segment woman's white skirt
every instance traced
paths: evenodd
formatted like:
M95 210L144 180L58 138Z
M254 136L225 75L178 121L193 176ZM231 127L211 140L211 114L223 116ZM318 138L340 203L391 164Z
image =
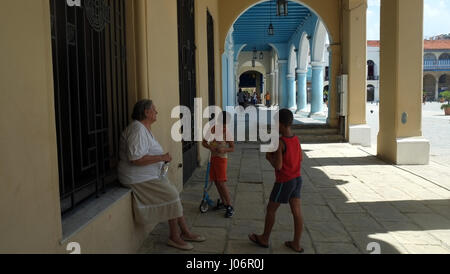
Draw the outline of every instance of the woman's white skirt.
M133 208L135 220L137 223L145 225L159 223L178 218L183 216L183 209L179 193L174 185L172 185L168 179L157 179L137 184L127 185L132 189L133 195Z

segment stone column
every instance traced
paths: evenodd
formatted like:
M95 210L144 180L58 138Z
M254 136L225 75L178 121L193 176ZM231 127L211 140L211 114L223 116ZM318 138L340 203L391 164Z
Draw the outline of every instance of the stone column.
M278 83L279 82L278 79L279 79L278 74L278 70L276 70L274 71L273 80L273 105L275 106L279 106L279 100Z
M295 75L293 74L288 74L286 80L287 78L287 108L292 109L296 108L296 92Z
M135 22L136 48L136 61L137 89L138 99L145 99L150 98L148 79L148 69L147 40L148 39L147 32L146 20L147 12L147 1L137 1L134 6L135 18L136 24Z
M230 106L235 106L235 73L234 56L234 52L233 47L230 43L228 50L228 93L227 91L228 97L228 101L227 105Z
M438 101L439 101L439 77L436 81L435 86L435 100Z
M237 94L239 90L240 79L239 78L240 75L238 75L239 73L239 62L240 61L236 60L234 62L235 67L234 68L234 73L235 87L233 97L234 106L238 106L238 101Z
M277 91L277 76L276 69L275 71L271 73L272 79L272 90L270 95L272 98L271 106L276 106L278 104Z
M348 129L346 136L351 144L367 146L371 146L371 128L367 124L366 118L367 90L367 53L366 22L367 0L344 0L344 33L348 33L344 37L344 63L343 67L344 73L348 75L348 80L347 101L342 103L347 104L346 128Z
M422 135L422 114L423 62L423 29L424 7L423 0L381 0L381 38L380 61L381 66L380 77L380 131L378 137L378 156L387 161L400 165L425 165L429 163L430 143Z
M339 104L340 96L337 91L337 79L338 75L342 74L341 68L342 50L342 45L329 45L330 56L330 69L329 73L330 77L330 85L328 107L329 111L328 115L328 123L330 127L334 128L338 128L340 119L338 114L339 110Z
M312 86L311 111L310 115L318 115L322 114L323 110L323 98L324 80L324 76L325 64L322 62L314 62L313 60L312 65Z
M296 71L297 75L297 109L296 113L298 113L302 111L306 111L307 107L307 71L303 70L298 70Z
M278 60L278 70L279 78L278 76L279 81L278 86L278 101L280 108L287 108L288 103L287 92L287 83L286 85L287 79L287 60Z

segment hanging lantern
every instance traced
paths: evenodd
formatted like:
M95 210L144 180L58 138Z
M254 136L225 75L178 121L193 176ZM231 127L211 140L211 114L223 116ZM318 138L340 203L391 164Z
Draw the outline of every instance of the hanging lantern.
M288 14L288 1L286 0L277 0L277 16L287 16Z
M274 28L272 23L271 22L268 28L268 35L273 36L274 34Z
M254 48L253 53L253 60L257 60L258 59L257 52L256 48Z
M261 51L259 55L259 59L262 60L264 59L264 53Z
M256 61L254 60L252 60L252 66L254 69L256 65Z

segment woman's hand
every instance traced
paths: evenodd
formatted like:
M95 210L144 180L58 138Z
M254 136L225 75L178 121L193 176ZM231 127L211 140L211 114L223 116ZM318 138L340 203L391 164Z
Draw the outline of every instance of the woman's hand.
M169 153L166 154L161 156L162 161L165 162L171 162L172 160L172 158Z

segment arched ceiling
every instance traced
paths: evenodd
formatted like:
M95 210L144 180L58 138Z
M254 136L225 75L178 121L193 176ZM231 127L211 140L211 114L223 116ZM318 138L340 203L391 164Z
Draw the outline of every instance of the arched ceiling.
M303 24L312 14L308 8L297 3L289 1L288 4L288 16L276 16L276 0L270 0L254 6L248 10L241 16L238 19L234 25L233 39L235 44L247 44L246 48L244 48L244 51L252 51L255 47L258 51L265 50L269 50L272 48L267 44L272 43L287 43L299 26ZM268 36L268 28L271 20L274 27L274 36Z

